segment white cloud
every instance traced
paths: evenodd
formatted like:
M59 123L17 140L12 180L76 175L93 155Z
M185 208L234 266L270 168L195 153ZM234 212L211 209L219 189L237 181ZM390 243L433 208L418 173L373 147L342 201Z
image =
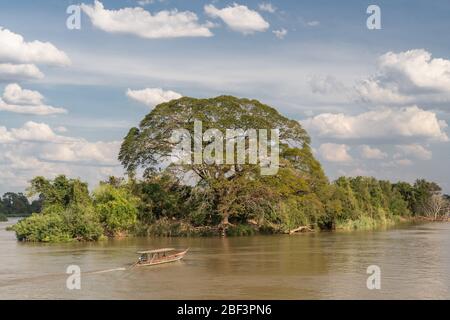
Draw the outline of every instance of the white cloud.
M33 64L22 64L0 63L0 81L22 80L35 79L40 79L44 77L44 75L38 68L38 67Z
M367 102L371 102L379 104L407 104L415 100L411 97L407 96L400 93L397 85L391 83L390 87L384 87L380 80L372 79L362 80L356 87L356 90L358 95L363 101Z
M232 6L229 6L222 9L218 9L213 5L206 5L204 8L206 14L210 16L215 18L219 18L233 30L240 32L244 34L252 34L256 32L263 32L267 30L270 26L268 22L257 12L250 9L247 6L234 3Z
M351 156L348 152L350 149L347 145L343 144L326 143L322 144L321 144L318 151L322 158L330 162L348 162L352 161L352 157Z
M121 143L117 141L109 142L89 142L83 139L77 139L65 143L51 144L45 144L39 154L41 160L48 161L58 161L70 163L86 163L98 165L117 165L117 160L116 160Z
M415 49L398 53L388 52L380 56L378 60L376 75L368 79L361 81L356 87L356 91L359 98L366 102L371 102L377 104L397 104L402 105L414 103L446 102L450 101L450 60L439 58L432 58L431 53L423 49Z
M23 89L17 84L10 84L5 87L4 91L3 96L0 100L0 111L5 111L22 114L45 115L60 114L67 113L66 109L50 106L43 103L44 98L39 92L25 89Z
M0 126L0 143L3 144L9 143L14 141L14 139L12 136L11 132L9 132L7 128L2 126Z
M52 65L61 65L65 66L70 64L70 60L64 52L58 49L52 44L49 42L42 42L37 40L29 42L26 42L22 36L4 28L0 27L0 62L35 63L40 63Z
M389 76L398 80L406 80L408 85L412 85L418 88L450 92L450 61L445 59L437 58L432 59L430 53L423 49L416 49L398 53L389 52L381 56L379 60L379 68L385 76Z
M28 114L44 116L46 115L61 114L68 113L65 109L44 105L29 106L15 105L7 104L0 98L0 111L4 111L22 114Z
M120 146L120 141L102 142L104 141L90 142L82 138L64 136L56 133L48 124L28 121L21 127L8 129L0 125L0 140L3 151L10 158L14 155L19 155L25 151L29 154L43 162L61 162L81 164L88 163L95 165L118 165L117 157ZM27 158L23 155L22 159Z
M275 13L277 9L277 8L270 3L268 2L263 2L258 5L259 10L271 13Z
M4 90L3 96L3 100L8 103L15 104L34 105L38 105L42 104L43 98L44 98L39 92L25 89L22 89L18 84L14 83L6 86Z
M144 104L150 107L154 107L154 106L164 102L167 102L174 99L178 99L182 97L182 95L176 92L169 90L166 91L160 88L146 88L141 90L134 90L128 89L126 93L128 97Z
M199 24L197 15L189 11L179 12L176 10L169 11L165 10L153 14L140 7L130 8L124 8L117 10L106 10L101 2L96 0L93 5L82 4L81 7L90 19L94 26L106 32L117 33L133 34L143 38L153 39L160 38L191 37L206 37L213 36L207 25L203 25Z
M13 191L22 191L27 187L30 180L37 175L52 178L59 174L64 174L70 177L81 177L82 181L87 181L91 187L97 186L98 182L104 180L110 175L123 176L123 170L116 158L121 143L116 141L108 142L90 142L83 139L55 135L49 136L50 141L30 141L17 139L8 143L0 143L0 178L2 182L0 186L0 192ZM12 131L0 126L0 142L6 131L12 137ZM16 128L20 131L25 128ZM45 124L40 124L43 129ZM52 141L56 137L57 142Z
M15 141L21 141L44 142L59 142L64 139L66 138L57 136L53 131L47 124L43 123L39 123L31 121L27 121L21 128L12 128L9 132L11 138Z
M368 159L384 159L388 157L387 153L381 151L380 149L371 147L367 145L363 145L362 147L361 145L361 154L363 158Z
M448 141L448 137L444 130L447 126L446 122L438 119L435 113L421 109L416 106L411 106L397 109L383 108L376 110L365 112L358 115L346 115L342 113L337 114L327 113L320 114L314 117L301 121L305 128L316 134L320 137L325 137L337 139L384 139L413 138L422 138L440 141Z
M276 37L280 39L284 39L285 35L286 36L288 32L286 29L283 28L279 30L273 30L272 32L274 33Z
M421 145L417 144L412 144L408 145L399 145L395 147L400 151L396 155L395 153L394 158L398 159L406 156L410 156L420 160L430 160L432 157L432 152Z

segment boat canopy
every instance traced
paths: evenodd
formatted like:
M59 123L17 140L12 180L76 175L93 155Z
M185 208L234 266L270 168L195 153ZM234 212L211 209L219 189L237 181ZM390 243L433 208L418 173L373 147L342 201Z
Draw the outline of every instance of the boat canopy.
M141 251L136 252L139 254L144 254L159 253L171 251L177 250L173 248L162 248L160 249L153 250Z

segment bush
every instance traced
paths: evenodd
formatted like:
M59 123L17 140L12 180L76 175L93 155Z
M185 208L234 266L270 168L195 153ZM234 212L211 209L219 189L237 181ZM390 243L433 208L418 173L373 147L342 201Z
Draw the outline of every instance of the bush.
M256 233L255 228L249 225L242 224L238 224L238 225L228 227L226 231L226 235L229 236L248 236L253 235Z
M31 216L25 219L21 220L11 228L16 232L17 239L21 241L57 242L70 241L72 238L62 216L57 214L49 214L45 215L39 214L32 214Z
M116 188L110 185L101 185L94 193L94 198L95 210L106 233L111 236L126 233L136 224L138 210L137 209L138 200L124 187Z
M1 213L0 214L0 222L4 222L8 220L7 219L6 215L5 215Z
M38 177L32 180L30 190L30 194L39 194L40 198L44 199L43 204L42 213L38 214L35 213L29 217L20 221L12 228L16 233L17 238L22 241L57 242L76 240L89 241L102 239L103 230L98 217L94 209L91 198L88 191L87 184L77 179L68 179L64 176L59 176L52 180L48 180L42 177Z

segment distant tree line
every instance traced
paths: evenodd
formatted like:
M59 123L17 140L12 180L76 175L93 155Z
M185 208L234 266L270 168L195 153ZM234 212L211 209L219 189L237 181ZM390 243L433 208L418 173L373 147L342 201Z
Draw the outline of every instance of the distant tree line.
M35 212L40 212L42 205L42 199L35 199L30 202L28 198L22 193L6 192L0 199L0 214L7 217L9 216L11 217L26 216L30 215Z

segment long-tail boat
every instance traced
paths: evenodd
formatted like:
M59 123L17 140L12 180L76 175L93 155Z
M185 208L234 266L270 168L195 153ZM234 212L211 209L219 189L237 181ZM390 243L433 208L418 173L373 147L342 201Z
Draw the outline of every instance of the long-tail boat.
M150 266L173 262L181 260L184 256L187 253L188 249L184 250L179 250L172 248L161 248L161 249L142 251L136 252L140 255L138 261L132 266Z

